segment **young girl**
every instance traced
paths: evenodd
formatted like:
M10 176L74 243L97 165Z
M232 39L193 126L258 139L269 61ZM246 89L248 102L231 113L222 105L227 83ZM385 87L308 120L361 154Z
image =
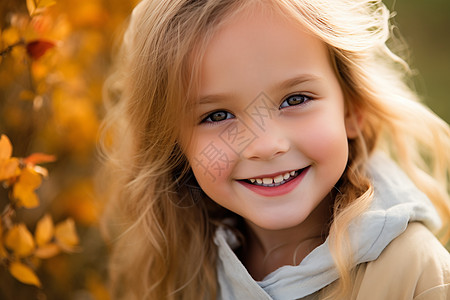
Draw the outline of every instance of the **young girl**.
M134 10L125 36L118 70L110 81L110 105L106 119L107 171L111 202L108 223L113 240L110 274L114 298L130 299L448 299L450 278L450 255L431 232L438 234L444 244L448 239L450 208L447 188L450 162L450 134L448 125L423 106L405 82L409 67L386 46L390 32L388 11L379 1L359 0L196 0L143 0Z

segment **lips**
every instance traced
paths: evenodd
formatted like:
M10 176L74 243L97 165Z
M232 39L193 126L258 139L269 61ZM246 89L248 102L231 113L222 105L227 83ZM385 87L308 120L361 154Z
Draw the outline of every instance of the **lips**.
M260 178L254 178L239 180L237 181L245 187L258 194L265 196L275 196L282 195L288 193L296 187L301 181L309 170L309 166L302 169L277 174L273 176L264 175ZM281 175L281 181L279 180Z

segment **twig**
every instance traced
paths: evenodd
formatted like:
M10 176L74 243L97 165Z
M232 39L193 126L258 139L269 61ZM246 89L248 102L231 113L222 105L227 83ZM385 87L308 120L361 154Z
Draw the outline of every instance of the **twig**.
M2 56L6 56L8 54L17 46L21 46L25 45L25 41L22 39L17 42L0 51L0 55Z

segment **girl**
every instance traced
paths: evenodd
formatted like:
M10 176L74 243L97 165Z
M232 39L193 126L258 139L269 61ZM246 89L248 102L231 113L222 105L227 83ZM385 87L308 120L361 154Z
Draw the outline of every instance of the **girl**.
M409 67L385 45L389 37L388 12L380 1L240 0L144 0L134 10L125 36L118 70L110 81L110 105L105 124L109 138L107 169L112 211L108 220L110 232L115 237L110 268L113 295L118 298L133 299L446 299L450 289L450 256L430 231L447 241L450 211L448 189L450 132L448 125L420 104L405 82Z

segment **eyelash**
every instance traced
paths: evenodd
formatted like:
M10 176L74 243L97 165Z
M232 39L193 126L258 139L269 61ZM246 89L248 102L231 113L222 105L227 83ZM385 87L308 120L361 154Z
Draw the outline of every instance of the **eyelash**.
M227 111L223 110L218 110L213 112L212 112L207 115L202 119L200 123L207 123L212 124L221 122L235 117L234 116L233 114ZM295 106L303 105L310 101L311 100L313 100L312 97L301 94L294 94L285 98L282 102L279 108L281 109L283 108ZM291 105L284 105L284 103L291 99L296 97L301 98L299 103ZM213 115L219 113L224 113L225 115L225 119L214 121L211 119Z
M227 117L232 116L234 119L234 115L229 112L222 110L218 110L209 114L204 118L202 119L200 123L216 123L224 121L231 118L229 118ZM214 121L211 119L214 114L218 114L216 113L225 113L226 119L215 121ZM211 120L208 120L209 119Z
M304 105L305 104L311 100L313 100L313 98L312 97L301 94L294 94L285 98L285 100L283 100L280 106L280 108L284 108L294 106ZM293 105L288 105L284 106L284 103L288 101L290 99L295 97L300 98L301 98L301 102Z

